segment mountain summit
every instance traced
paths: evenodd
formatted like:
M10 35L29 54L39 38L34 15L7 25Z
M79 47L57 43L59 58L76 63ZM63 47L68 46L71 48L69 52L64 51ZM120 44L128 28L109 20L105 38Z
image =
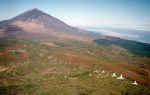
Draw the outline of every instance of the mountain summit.
M41 16L51 16L47 14L36 8L32 9L23 13L19 15L12 19L15 20L21 20L25 21L31 19L35 19Z
M43 12L40 10L36 8L29 10L11 19L4 21L0 22L0 28L2 28L4 30L6 35L9 33L10 34L14 33L15 37L19 37L20 39L20 36L26 39L27 38L33 39L32 38L40 39L42 35L43 37L41 38L45 38L48 37L50 40L50 38L61 39L68 39L82 40L89 40L91 39L91 35L87 33L83 32L80 31L84 31L73 27L72 27L68 25L62 21L48 14ZM35 35L38 35L38 37L36 36L35 38ZM33 35L32 36L32 37L29 36ZM17 30L17 34L16 32ZM25 36L26 35L28 36Z
M19 15L12 19L14 20L11 21L15 21L13 22L18 21L27 22L32 23L30 22L35 23L41 25L43 25L46 29L50 29L56 32L59 32L61 30L63 32L69 31L71 32L72 30L73 29L66 24L58 19L54 17L49 15L50 14L47 14L36 8L35 8L33 9L32 9L23 13Z

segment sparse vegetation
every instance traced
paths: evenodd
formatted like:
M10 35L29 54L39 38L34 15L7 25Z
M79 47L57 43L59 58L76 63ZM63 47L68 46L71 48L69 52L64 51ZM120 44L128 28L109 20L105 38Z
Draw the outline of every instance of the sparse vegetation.
M61 95L104 95L150 95L148 84L140 80L149 81L147 77L141 73L141 67L144 68L137 62L150 62L148 58L144 59L143 57L136 56L132 57L133 54L128 52L121 48L118 54L114 48L110 51L105 48L94 45L88 44L77 43L73 44L67 43L63 44L57 43L57 47L53 46L46 45L40 44L40 42L29 41L25 40L18 40L20 41L14 40L10 40L15 42L10 45L5 45L4 48L1 48L0 57L0 95ZM122 73L127 79L123 80L119 80L111 77L112 72ZM130 76L135 76L133 79L138 81L139 85L137 86L131 85L132 81ZM10 52L6 52L9 50L14 50L18 52L19 49L19 54L13 54ZM104 68L107 73L100 73ZM149 76L149 69L145 68L143 69L146 70ZM95 73L94 70L99 70L99 73ZM127 64L131 62L134 62L134 64ZM3 42L8 41L6 38ZM124 55L125 56L120 56L120 53ZM111 54L116 56L108 56ZM21 53L20 50L24 50ZM89 76L90 73L93 76ZM148 66L150 64L145 64ZM5 54L5 58L3 57Z

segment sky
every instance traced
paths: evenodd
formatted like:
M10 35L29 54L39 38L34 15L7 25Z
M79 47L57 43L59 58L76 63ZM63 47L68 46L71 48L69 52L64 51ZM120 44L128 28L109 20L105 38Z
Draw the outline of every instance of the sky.
M144 29L150 30L150 0L0 0L0 20L5 20L13 17L16 16L21 13L30 9L37 8L65 22L70 25L75 26L93 27L104 26L123 27L127 28Z

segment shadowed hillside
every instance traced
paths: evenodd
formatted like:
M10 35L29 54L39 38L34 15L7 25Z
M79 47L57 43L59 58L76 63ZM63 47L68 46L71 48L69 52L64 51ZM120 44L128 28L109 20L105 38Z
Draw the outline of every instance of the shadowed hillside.
M149 53L150 49L150 44L142 43L134 41L121 39L120 38L110 37L103 37L103 38L95 40L93 41L101 45L103 45L107 47L107 46L111 46L114 45L119 46L126 49L130 52L140 56L145 56L150 57L150 51Z

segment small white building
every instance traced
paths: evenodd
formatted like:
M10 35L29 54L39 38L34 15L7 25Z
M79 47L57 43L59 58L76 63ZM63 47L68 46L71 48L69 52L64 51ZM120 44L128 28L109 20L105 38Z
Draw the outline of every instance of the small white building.
M121 75L120 77L117 77L117 79L123 80L124 78L122 74Z
M113 72L112 77L117 77L116 73L114 73Z
M94 73L99 73L99 70L95 70Z
M102 73L105 73L104 69L103 71L102 69Z
M136 85L137 85L139 84L135 81L131 84Z

